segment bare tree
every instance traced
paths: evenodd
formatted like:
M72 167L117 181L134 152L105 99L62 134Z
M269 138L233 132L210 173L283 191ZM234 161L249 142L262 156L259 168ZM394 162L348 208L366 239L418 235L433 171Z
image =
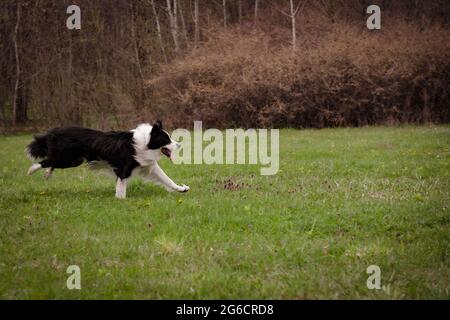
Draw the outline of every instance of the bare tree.
M175 52L179 52L178 30L177 7L177 0L173 0L173 6L172 8L171 1L172 0L167 0L167 12L169 16L169 19L170 27L174 43L175 48Z
M306 0L300 0L294 10L294 0L290 0L290 13L287 13L281 10L276 9L281 12L281 13L290 18L291 22L292 38L292 48L294 52L296 49L296 18L298 14L302 11L306 3Z
M197 47L198 46L200 38L199 25L199 13L198 0L194 0L194 23L195 41L194 39L195 47Z
M72 120L77 124L81 124L81 110L80 110L74 106L73 89L73 36L73 32L71 32L68 38L68 53L67 76L67 93L68 97L67 98L69 109L72 115Z
M0 116L1 128L0 132L2 132L4 129L6 132L6 126L7 126L5 114L4 105L6 101L5 102L6 98L5 95L1 94L0 97Z
M145 80L143 74L139 56L139 49L136 37L135 18L134 10L133 6L133 2L130 2L131 22L131 36L132 38L134 51L135 55L136 65L138 69L138 72L142 82L142 90L144 85Z
M226 28L227 24L227 19L226 4L226 0L223 0L223 18L224 28Z
M13 97L13 106L12 125L14 126L16 125L17 115L17 105L18 95L20 76L21 71L20 68L20 64L18 44L18 32L20 24L21 14L21 6L20 2L17 2L16 17L16 23L13 36L14 50L15 54L16 70L16 78Z
M238 0L238 11L239 21L241 24L242 20L242 0Z
M180 2L179 7L179 11L181 22L183 33L185 40L186 44L188 42L188 38L186 26L184 17L182 9L182 2Z
M160 43L162 53L165 63L167 63L167 57L162 37L161 28L158 15L156 9L155 5L154 0L151 0L152 10L153 8L153 13L155 17L156 26L158 38Z
M298 11L297 11L299 7L294 11L294 7L293 0L290 0L290 16L291 20L292 36L292 46L294 51L296 48L296 15Z

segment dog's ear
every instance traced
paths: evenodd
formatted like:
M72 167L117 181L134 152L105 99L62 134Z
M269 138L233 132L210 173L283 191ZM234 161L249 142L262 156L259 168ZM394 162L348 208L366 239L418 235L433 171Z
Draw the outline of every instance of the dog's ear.
M157 120L153 125L153 129L156 129L156 131L159 130L163 130L162 122L159 120Z

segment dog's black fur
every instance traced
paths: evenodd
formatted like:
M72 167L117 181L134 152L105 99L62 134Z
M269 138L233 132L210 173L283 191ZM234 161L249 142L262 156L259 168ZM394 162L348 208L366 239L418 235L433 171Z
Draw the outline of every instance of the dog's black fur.
M65 168L76 167L80 165L84 162L105 161L109 166L113 168L115 174L121 179L125 179L131 176L132 170L140 165L135 159L135 150L133 138L133 132L127 131L116 131L104 132L87 128L77 127L62 127L55 128L42 135L35 136L33 141L28 145L27 150L30 156L37 159L43 159L39 162L43 168ZM148 146L149 149L158 149L170 143L171 139L163 129L160 120L153 125Z

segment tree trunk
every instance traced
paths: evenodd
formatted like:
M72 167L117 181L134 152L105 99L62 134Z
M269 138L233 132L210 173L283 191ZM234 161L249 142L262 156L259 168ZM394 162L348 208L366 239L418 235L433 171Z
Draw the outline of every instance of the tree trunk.
M154 2L154 0L151 0L152 10L153 8L153 13L155 17L156 26L158 38L160 43L162 53L165 63L168 63L164 45L163 42L160 24L159 19Z
M75 33L74 31L71 31L69 35L68 54L67 81L68 81L66 90L67 94L67 103L69 107L70 113L70 121L77 125L81 125L82 111L79 105L75 106L74 92L73 69L73 61L74 63L73 54L73 37Z
M178 42L179 36L178 18L178 5L177 0L173 0L173 12L174 28L177 39L178 47L179 49L179 40Z
M28 119L27 113L28 109L28 105L30 92L30 81L24 80L24 79L21 71L21 75L20 75L18 88L16 102L16 123L25 123Z
M18 43L18 31L20 23L21 13L21 7L20 2L17 3L16 18L16 23L13 36L14 50L15 54L16 70L16 79L14 88L13 99L12 125L16 127L17 115L18 97L19 91L20 73L21 75Z
M176 0L174 0L173 11L172 10L171 0L167 0L167 10L169 17L169 19L170 27L174 43L174 48L176 53L178 53L179 49L178 34L177 13L176 15L177 9L177 4Z
M227 24L227 19L226 4L226 0L223 0L223 18L224 28L226 28Z
M199 15L198 0L194 0L194 19L195 39L194 41L195 47L198 47L200 39L199 24Z
M292 32L292 48L294 52L296 49L296 13L294 7L293 0L290 0L290 12Z
M142 98L146 97L145 96L144 89L144 84L145 80L143 74L139 56L139 49L136 37L135 24L135 18L133 4L134 3L130 2L131 20L131 34L133 45L135 56L136 64L141 82L141 90Z
M180 2L179 7L179 12L181 20L181 24L183 32L184 38L185 38L185 42L188 43L188 38L186 26L184 17L182 9L182 2Z
M134 15L133 2L130 2L131 20L131 36L133 43L134 53L134 57L136 60L136 64L139 74L140 79L141 77L142 83L142 88L144 85L144 75L142 72L141 62L139 58L139 48L136 37L136 28L134 24Z
M239 21L241 24L242 20L242 0L239 0L238 3L238 11Z
M254 18L255 23L257 22L258 14L259 4L259 0L255 0Z
M4 106L5 102L3 100L1 96L0 98L0 118L1 130L0 132L2 132L6 131L6 121L5 117Z
M1 132L6 129L7 123L6 125L6 120L4 108L6 101L5 102L6 95L2 94L4 92L0 92L0 124L2 131L0 131Z

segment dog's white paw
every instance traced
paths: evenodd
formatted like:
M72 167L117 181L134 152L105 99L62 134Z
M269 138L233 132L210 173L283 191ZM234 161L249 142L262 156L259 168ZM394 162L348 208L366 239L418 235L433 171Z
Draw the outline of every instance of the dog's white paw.
M126 195L124 194L117 194L116 192L116 198L119 199L126 199Z
M183 185L178 187L177 190L179 192L186 192L190 190L190 187L183 184Z
M123 190L119 190L121 189L117 190L116 191L115 197L118 199L125 199L126 197L126 192Z
M42 168L41 164L37 163L36 163L32 165L29 169L27 173L29 175L31 175L38 170Z
M44 175L44 179L47 180L52 176L53 169L51 168L47 168L45 171Z

